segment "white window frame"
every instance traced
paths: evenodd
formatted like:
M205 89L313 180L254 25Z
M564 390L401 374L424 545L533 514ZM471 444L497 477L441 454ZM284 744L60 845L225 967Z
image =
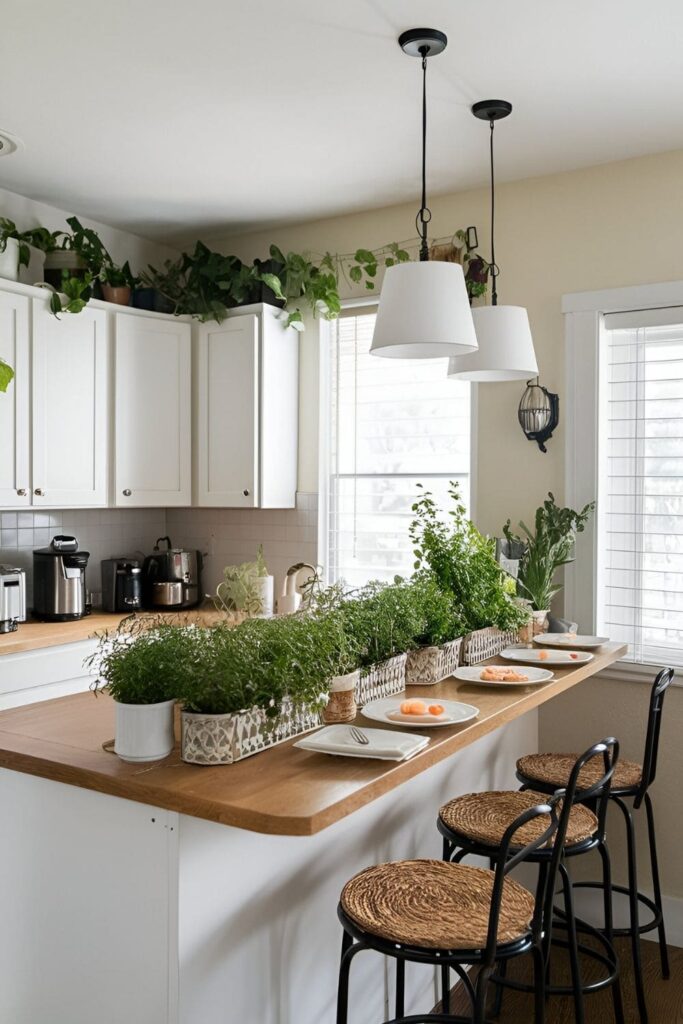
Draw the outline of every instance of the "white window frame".
M563 296L562 307L565 323L565 380L566 396L564 401L565 443L565 500L570 507L579 509L597 496L601 455L599 437L601 359L604 355L604 345L600 345L605 314L681 306L681 318L683 323L683 280L653 284L567 294ZM578 618L580 630L594 633L596 628L598 579L597 574L599 537L596 517L593 517L576 549L576 559L565 571L565 607ZM651 682L653 675L648 666L622 662L617 669L611 668L608 674ZM677 685L683 685L683 670L677 670Z
M328 583L329 519L329 481L331 462L330 439L330 382L331 378L330 353L332 337L332 326L330 322L321 319L319 328L318 425L318 522L317 564L323 567L323 581ZM472 382L470 400L470 467L469 474L470 496L470 518L476 522L477 495L477 467L478 435L477 431L478 385ZM342 309L366 308L379 305L379 295L371 298L355 299L342 302Z

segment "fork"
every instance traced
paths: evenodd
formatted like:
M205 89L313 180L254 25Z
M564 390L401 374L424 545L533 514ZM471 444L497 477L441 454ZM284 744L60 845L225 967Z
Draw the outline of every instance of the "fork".
M361 745L369 745L370 741L369 739L361 730L354 726L349 727L352 738Z

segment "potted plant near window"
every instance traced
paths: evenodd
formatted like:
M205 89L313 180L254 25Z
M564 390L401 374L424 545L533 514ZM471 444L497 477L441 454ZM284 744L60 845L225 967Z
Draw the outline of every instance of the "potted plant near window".
M503 572L495 557L495 542L483 536L468 518L456 485L451 483L450 494L453 504L446 521L430 493L424 491L412 507L416 517L410 526L410 536L414 546L415 568L431 576L442 591L452 596L455 614L466 630L462 659L468 664L474 664L493 656L518 637L519 630L529 618L529 614L514 598L514 583L510 594L507 574Z
M226 613L233 619L241 620L246 617L260 616L268 618L273 615L274 591L274 577L268 573L263 554L263 546L259 545L256 560L235 566L225 566L223 573L223 580L219 584L213 599L216 608Z
M433 685L453 674L458 667L463 636L466 629L455 608L452 595L442 590L433 578L423 573L412 581L414 600L423 624L422 630L415 638L415 647L408 652L406 664L406 685Z
M546 631L552 598L563 588L554 582L558 569L572 561L576 534L583 532L595 506L593 501L579 511L556 505L553 493L549 492L548 497L536 511L533 532L522 522L518 523L524 537L512 533L509 518L503 528L505 538L511 544L524 544L524 551L520 560L517 584L519 594L530 602L534 621L533 628L534 635Z
M192 627L171 626L160 620L130 620L123 622L117 631L101 634L98 649L86 662L98 674L92 688L95 693L107 692L116 703L115 752L122 760L134 762L154 761L168 756L174 745L174 707L177 697L196 663L193 651L196 630Z

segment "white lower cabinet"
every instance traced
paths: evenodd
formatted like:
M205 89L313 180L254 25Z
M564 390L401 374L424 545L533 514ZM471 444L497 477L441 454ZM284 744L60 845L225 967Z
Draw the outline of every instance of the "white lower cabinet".
M19 706L88 690L93 679L84 666L84 660L97 649L97 640L85 640L67 644L0 656L0 711Z
M194 504L199 506L281 508L294 507L296 501L298 434L298 333L283 326L279 310L261 305L233 312L225 322L201 324L196 329L195 376L195 440L194 457L195 475Z
M30 504L31 498L30 465L30 374L29 351L30 344L29 297L8 292L0 292L0 357L14 369L15 375L6 392L0 394L0 507L23 507Z
M115 370L114 461L113 504L119 506L182 506L191 504L191 324L176 319L138 316L122 313L115 315Z
M88 307L77 315L64 314L58 318L53 315L44 299L33 299L32 355L32 502L34 506L67 507L107 506L109 396L109 344L108 317L105 311Z

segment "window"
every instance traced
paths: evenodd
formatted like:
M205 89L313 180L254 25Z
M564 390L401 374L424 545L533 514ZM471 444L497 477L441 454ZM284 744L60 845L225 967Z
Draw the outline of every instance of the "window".
M597 623L598 632L629 644L629 659L638 662L683 666L683 308L605 314L599 354L599 401Z
M408 533L418 482L446 505L449 481L457 481L465 505L470 508L470 384L447 379L445 360L397 360L369 355L375 319L375 308L350 309L330 325L329 339L328 452L327 534L322 555L330 582L343 578L349 586L360 586L372 579L391 580L395 574L411 574L414 560Z

